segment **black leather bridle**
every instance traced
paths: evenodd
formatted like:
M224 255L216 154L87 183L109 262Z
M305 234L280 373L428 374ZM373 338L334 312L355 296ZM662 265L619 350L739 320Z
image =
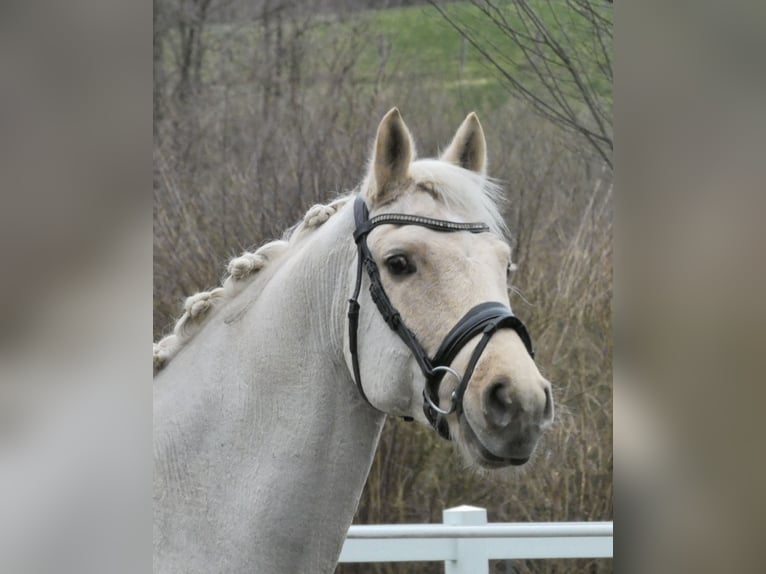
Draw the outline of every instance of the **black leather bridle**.
M355 288L349 303L349 342L356 386L366 402L378 410L368 399L362 385L358 358L357 337L359 309L358 297L361 289L363 268L369 276L371 296L383 318L389 326L411 350L426 380L423 392L424 403L423 408L426 418L439 435L450 441L450 436L446 416L453 412L462 413L462 400L477 362L493 334L503 327L513 329L520 337L530 355L534 357L531 339L525 326L505 305L495 302L482 303L469 310L448 333L433 358L429 357L415 335L406 325L384 290L378 268L367 246L367 235L377 226L386 224L401 225L416 225L440 232L461 232L480 233L490 231L485 223L462 223L404 214L384 214L369 218L369 211L362 197L357 196L354 207L356 228L353 235L358 251L358 263ZM462 378L449 366L460 351L471 339L479 334L483 335L475 348ZM439 385L447 372L459 382L451 396L449 409L444 410L439 407Z

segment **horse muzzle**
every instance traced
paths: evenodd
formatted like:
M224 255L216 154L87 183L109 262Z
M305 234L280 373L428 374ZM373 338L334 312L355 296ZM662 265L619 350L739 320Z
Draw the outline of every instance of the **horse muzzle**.
M527 462L535 449L544 430L553 422L553 402L550 383L543 379L529 383L521 389L504 376L495 379L478 393L477 400L466 401L464 411L458 419L459 428L465 446L475 461L485 468L497 468L511 465L518 466Z

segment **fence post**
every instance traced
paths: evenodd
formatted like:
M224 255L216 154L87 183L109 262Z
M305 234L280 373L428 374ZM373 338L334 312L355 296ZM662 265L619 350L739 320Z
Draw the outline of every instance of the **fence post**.
M445 560L445 574L489 574L489 563L486 554L478 550L474 540L468 539L459 539L455 542L457 546L456 560ZM487 525L487 514L486 509L465 505L443 510L443 524L448 525L458 526Z

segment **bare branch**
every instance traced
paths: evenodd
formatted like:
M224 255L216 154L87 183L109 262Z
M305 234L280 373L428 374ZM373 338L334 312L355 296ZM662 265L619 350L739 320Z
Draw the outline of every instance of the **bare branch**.
M563 128L581 134L611 169L612 141L611 94L603 95L598 90L612 83L611 45L612 41L612 5L594 0L565 0L534 3L524 0L513 0L503 4L490 0L471 0L477 16L491 27L475 25L438 0L428 0L444 20L463 37L498 74L510 91L530 103L537 113ZM516 61L509 55L513 46L520 52L521 61ZM497 30L503 45L498 45Z

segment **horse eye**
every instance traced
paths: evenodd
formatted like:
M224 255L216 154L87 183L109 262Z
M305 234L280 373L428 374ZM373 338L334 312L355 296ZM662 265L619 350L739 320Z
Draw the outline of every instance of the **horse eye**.
M412 274L416 271L415 265L403 254L389 256L385 261L386 267L392 275L401 276Z

